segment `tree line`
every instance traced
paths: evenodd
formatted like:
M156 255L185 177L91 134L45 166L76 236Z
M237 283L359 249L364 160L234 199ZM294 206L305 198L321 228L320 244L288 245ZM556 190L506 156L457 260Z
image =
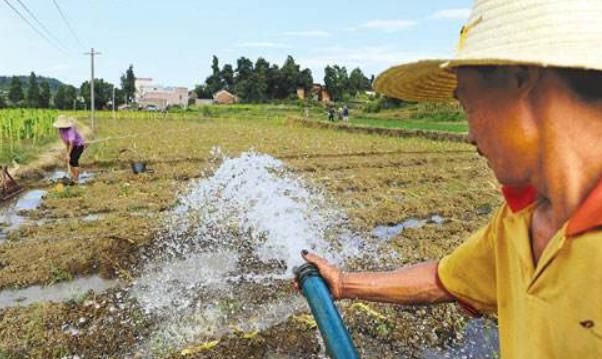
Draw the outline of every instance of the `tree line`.
M308 96L315 85L311 70L307 68L302 69L292 56L288 56L282 66L272 64L260 56L255 62L245 57L240 57L236 62L236 66L229 64L220 65L218 57L214 55L212 60L211 73L202 84L195 87L194 91L199 98L212 98L215 93L221 90L226 90L236 95L242 102L256 103L297 98L297 89L302 88ZM0 108L8 107L55 108L63 110L87 108L90 101L90 81L85 81L78 87L61 83L53 93L47 80L39 79L33 71L24 84L17 75L12 77L7 95L0 93ZM329 66L324 69L324 85L334 101L343 101L371 88L373 77L367 78L359 67L348 73L346 67L337 65ZM131 64L121 76L121 86L117 87L103 79L94 79L95 97L95 107L100 110L109 107L112 101L112 93L115 86L115 106L135 102L135 75Z
M218 57L214 55L212 59L211 75L206 78L204 83L195 87L194 91L198 98L212 98L214 94L221 90L226 90L234 94L243 102L264 102L276 100L297 99L297 89L302 88L308 94L313 88L314 81L311 70L307 68L303 69L295 61L293 57L289 55L281 67L276 64L271 64L261 56L254 62L245 57L240 57L236 62L236 67L230 64L225 64L221 68ZM325 67L324 85L335 101L342 101L348 96L355 96L357 93L371 89L372 79L368 79L359 68L353 69L349 75L345 66L334 65Z
M32 71L25 85L18 76L12 76L6 97L0 92L0 108L10 107L17 108L21 107L38 108L54 108L63 110L76 109L83 109L89 107L91 92L90 81L83 82L79 88L66 84L60 84L54 93L50 89L49 82L45 80L41 81ZM99 110L106 108L112 103L113 90L115 86L115 106L133 102L135 98L135 75L131 64L121 78L121 87L117 87L103 79L94 79L95 99L95 108Z

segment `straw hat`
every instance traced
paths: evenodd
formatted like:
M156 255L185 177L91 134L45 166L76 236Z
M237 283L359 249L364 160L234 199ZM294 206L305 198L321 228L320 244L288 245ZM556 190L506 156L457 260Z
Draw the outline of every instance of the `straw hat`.
M450 69L466 65L528 65L595 70L602 71L602 1L598 0L476 0L468 21L461 31L455 58L451 59L426 60L392 67L379 75L374 84L375 90L388 96L413 101L450 101L456 85L455 75Z
M71 118L64 115L59 115L53 124L53 127L58 128L68 128L72 127L74 122Z

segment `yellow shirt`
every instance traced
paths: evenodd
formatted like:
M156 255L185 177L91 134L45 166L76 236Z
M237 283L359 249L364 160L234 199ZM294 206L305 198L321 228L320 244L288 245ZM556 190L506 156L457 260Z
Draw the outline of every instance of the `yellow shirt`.
M530 192L528 201L511 200L506 196L507 203L500 208L488 225L477 232L451 254L442 259L438 268L439 279L444 288L462 303L482 312L493 312L498 314L501 358L602 358L602 181L573 216L553 238L548 244L536 266L532 258L529 230L534 207L534 192Z

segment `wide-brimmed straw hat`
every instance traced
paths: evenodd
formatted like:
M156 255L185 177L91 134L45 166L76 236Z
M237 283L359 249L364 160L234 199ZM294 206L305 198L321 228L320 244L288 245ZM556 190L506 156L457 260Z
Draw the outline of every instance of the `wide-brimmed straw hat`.
M450 101L456 85L456 77L451 69L460 66L506 65L527 65L594 70L602 71L602 0L475 0L471 14L465 26L461 30L455 58L418 61L393 67L380 74L374 84L375 90L388 96L411 101Z
M53 127L58 128L69 128L73 126L74 122L72 118L64 115L59 115L53 124Z

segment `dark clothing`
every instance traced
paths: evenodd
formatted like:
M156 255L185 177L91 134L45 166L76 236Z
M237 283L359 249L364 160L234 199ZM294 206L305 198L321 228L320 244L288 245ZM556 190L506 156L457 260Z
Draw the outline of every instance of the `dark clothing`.
M329 108L328 111L328 120L330 121L334 121L334 116L335 112L333 108Z
M82 145L80 146L76 146L72 148L70 155L69 165L72 167L79 167L79 160L84 150L84 146Z

